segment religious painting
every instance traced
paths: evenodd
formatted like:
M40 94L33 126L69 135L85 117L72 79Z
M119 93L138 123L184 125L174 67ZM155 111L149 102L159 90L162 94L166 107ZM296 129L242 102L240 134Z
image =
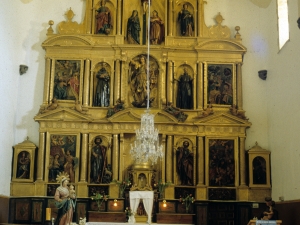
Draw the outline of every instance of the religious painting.
M81 98L82 80L81 78L83 73L82 62L82 60L56 60L55 63L55 67L54 74L51 76L54 77L52 88L53 86L53 98L59 100L73 100L80 101Z
M158 107L158 87L159 67L157 61L153 57L149 56L149 65L147 61L147 55L142 54L137 56L130 60L129 67L130 67L129 74L128 84L129 89L128 92L129 100L134 107L139 108L148 108L148 99L149 101L149 107ZM148 90L147 83L149 79L149 88ZM147 75L147 71L148 65L149 67L149 72Z
M94 83L93 87L94 87L93 95L93 99L91 100L93 103L93 107L109 107L111 102L110 103L111 89L111 84L110 86L112 71L111 67L108 63L102 62L103 63L99 63L95 66L93 80L94 78Z
M235 79L235 72L232 64L208 64L207 67L207 72L206 76L207 84L206 90L207 89L206 93L207 99L207 104L225 105L230 105L234 104L235 98L234 99L235 93L234 95L235 85L234 83Z
M32 222L39 222L41 223L42 222L42 218L43 212L42 214L43 206L43 201L37 201L33 200L32 203L32 214L31 219L32 217Z
M67 134L49 134L48 137L49 142L48 151L48 157L47 168L48 168L47 172L48 182L55 183L58 181L56 179L60 172L64 172L68 174L70 179L70 183L74 183L78 178L78 174L75 172L79 162L78 155L79 154L77 149L79 145L79 139L78 135Z
M235 169L235 161L234 159L235 155L235 151L234 140L218 139L209 139L208 143L209 149L208 148L209 154L209 186L222 187L227 187L235 186L235 176L236 178Z
M21 143L14 146L14 158L13 175L12 179L13 181L26 182L33 182L34 162L36 146L31 142L29 140L25 140L25 141Z

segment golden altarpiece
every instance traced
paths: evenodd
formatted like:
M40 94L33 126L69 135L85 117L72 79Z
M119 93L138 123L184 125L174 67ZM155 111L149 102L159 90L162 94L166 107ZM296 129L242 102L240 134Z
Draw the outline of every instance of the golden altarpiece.
M140 127L141 114L145 112L146 86L146 67L149 74L150 113L155 114L155 125L159 131L160 141L164 148L164 159L145 171L147 184L151 186L159 181L172 183L167 187L164 198L176 201L183 191L191 192L197 201L263 201L265 196L270 195L271 187L269 180L261 185L249 186L248 174L249 170L245 148L246 129L251 126L243 108L242 73L243 56L246 52L238 27L230 28L224 24L220 9L216 9L215 23L208 26L204 19L205 6L208 2L201 0L178 1L172 0L151 1L149 17L147 0L86 0L84 17L81 23L74 22L73 18L76 13L71 8L65 12L66 20L58 23L50 20L46 39L42 45L45 50L45 68L43 102L34 119L39 123L39 143L36 160L35 181L28 183L13 180L11 186L11 196L49 196L56 184L55 177L60 170L67 171L70 175L71 182L75 184L78 198L88 198L92 188L104 187L111 198L119 198L119 188L110 180L140 179L134 168L134 162L130 154L130 147L135 138L135 130ZM102 168L96 172L97 163L93 157L97 146L103 157ZM188 150L189 157L182 159L182 152ZM148 38L150 45L150 55L147 54ZM148 29L148 15L150 20Z

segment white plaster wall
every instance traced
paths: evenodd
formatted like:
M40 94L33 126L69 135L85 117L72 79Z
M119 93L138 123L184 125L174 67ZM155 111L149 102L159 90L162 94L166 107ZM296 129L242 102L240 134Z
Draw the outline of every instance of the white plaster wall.
M272 48L269 58L269 77L267 80L268 85L267 89L268 99L268 112L267 112L269 123L268 129L269 131L269 146L272 153L272 175L273 191L272 195L274 200L278 201L281 195L287 200L300 199L300 181L298 171L300 171L300 151L299 147L300 127L300 117L299 112L300 106L299 102L300 94L299 83L300 85L300 46L299 42L300 38L300 30L297 25L297 20L299 16L298 11L298 1L294 0L289 0L289 7L290 40L283 48L280 52L278 52L277 43L277 39L270 36L269 41ZM273 33L277 32L276 29Z
M256 141L263 147L272 151L272 166L273 196L275 200L279 196L283 195L288 199L296 199L300 191L296 189L299 184L295 171L299 170L299 151L297 147L297 136L299 129L296 125L299 118L297 114L299 92L297 88L299 68L300 64L298 59L299 47L298 43L300 32L296 26L292 24L291 41L278 55L277 50L277 29L276 0L272 0L271 4L267 7L261 8L254 4L249 0L209 0L205 6L205 19L208 26L215 25L214 18L220 11L224 19L223 25L228 25L234 35L234 26L240 26L243 44L248 50L244 58L243 73L243 81L244 109L249 120L253 124L247 132L246 149L252 148ZM1 78L0 87L0 103L1 107L0 128L1 133L0 138L2 145L0 163L2 167L0 179L0 194L9 195L9 185L11 173L12 146L23 141L27 136L38 146L38 124L33 120L42 102L44 74L44 51L40 46L46 38L47 23L51 18L56 24L65 19L64 14L71 6L76 15L74 21L81 22L84 9L85 0L53 0L49 1L31 0L20 0L18 1L3 1L0 10L0 22L1 26L0 35L0 59L2 67L0 71ZM257 72L262 69L266 69L270 72L266 82L260 79ZM18 73L18 68L21 63L27 64L29 68L28 72L20 77ZM290 15L294 16L293 22L298 18L296 2L290 4Z

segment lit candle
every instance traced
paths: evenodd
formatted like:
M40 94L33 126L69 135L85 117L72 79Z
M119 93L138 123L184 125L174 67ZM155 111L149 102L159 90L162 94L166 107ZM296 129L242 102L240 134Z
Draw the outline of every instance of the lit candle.
M46 208L46 221L50 221L51 219L50 220L51 216L51 208Z

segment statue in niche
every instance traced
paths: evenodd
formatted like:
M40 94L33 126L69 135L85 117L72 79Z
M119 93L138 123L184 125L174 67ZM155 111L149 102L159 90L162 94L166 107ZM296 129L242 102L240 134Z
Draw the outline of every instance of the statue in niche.
M95 144L92 149L91 160L91 173L90 175L92 184L93 183L102 183L104 175L105 175L105 170L107 163L106 153L107 149L106 146L101 145L102 141L101 137L97 136L94 141L94 145Z
M180 24L180 32L182 36L191 36L193 35L194 27L194 20L193 15L189 12L188 8L188 4L183 4L183 9L179 12L178 17L178 21Z
M177 172L180 178L181 184L182 185L193 185L193 171L194 159L194 155L189 149L189 143L188 141L184 141L182 147L178 147L176 151L176 159L177 163L176 168L177 166Z
M97 14L96 15L96 34L105 34L107 35L111 32L113 25L112 17L111 12L109 8L105 6L106 0L101 0L100 3L100 8L96 10Z
M28 152L24 151L23 151L19 153L18 157L18 161L17 168L18 166L17 174L16 178L23 179L29 179L30 171L30 154Z
M110 103L110 86L109 82L110 80L110 76L108 72L105 67L103 67L97 72L96 77L98 81L97 80L97 84L94 98L93 105L93 106L108 107Z
M143 108L147 107L147 101L148 97L147 88L147 66L146 59L144 55L140 55L137 60L132 60L130 61L131 69L130 81L131 94L133 98L133 100L132 104L136 107ZM150 66L149 67L149 77L150 81L149 88L149 104L152 104L156 98L157 92L157 81L158 71L156 63L152 62Z
M151 44L161 44L164 40L165 36L164 31L164 23L158 15L158 13L155 9L152 13L152 17L150 17L150 40Z
M129 44L140 44L140 32L141 30L140 23L138 15L138 11L137 10L133 10L131 17L128 19L127 26L127 40Z
M255 157L252 163L253 165L253 184L267 184L266 175L266 162L264 158L257 156L259 157Z
M185 109L192 109L193 107L193 79L188 73L187 67L184 67L183 70L184 71L182 75L181 74L178 80L177 79L178 83L177 100L176 105L178 108Z

